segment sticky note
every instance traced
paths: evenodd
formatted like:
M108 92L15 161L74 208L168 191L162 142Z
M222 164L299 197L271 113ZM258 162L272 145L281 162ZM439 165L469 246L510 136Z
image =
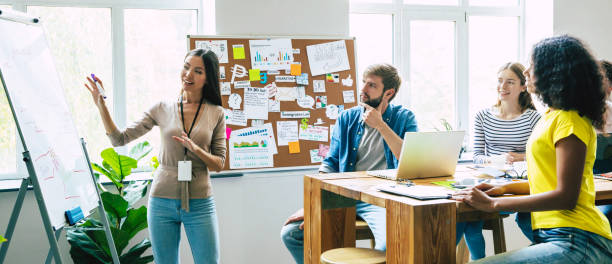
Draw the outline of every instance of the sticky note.
M301 64L291 64L290 69L290 74L294 76L298 76L301 75Z
M296 153L300 153L300 150L299 141L294 141L296 142L288 142L289 149L289 153L292 154Z
M252 81L259 81L260 79L260 69L249 69L249 80Z
M241 45L233 45L233 59L245 59L245 54L244 45L240 44Z
M332 74L326 74L326 81L328 82L332 82L332 83L334 82L334 78L333 78Z
M230 127L226 127L226 139L229 139L231 134L232 130Z

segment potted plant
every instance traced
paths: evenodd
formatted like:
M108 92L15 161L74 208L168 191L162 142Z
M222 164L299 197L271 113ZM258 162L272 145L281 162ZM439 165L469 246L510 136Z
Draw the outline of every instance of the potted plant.
M98 187L101 191L101 197L105 210L106 215L109 220L111 232L116 248L121 263L135 264L153 262L153 255L141 256L151 245L150 239L145 239L124 252L130 241L138 233L148 227L147 220L147 208L143 206L135 208L135 204L146 195L149 181L130 181L126 179L137 166L139 160L146 156L151 150L149 143L145 141L133 147L130 151L128 156L120 155L112 147L101 151L102 164L92 163L92 168L98 173L93 173L98 180L101 174L107 177L114 185L116 191L110 192L99 183ZM71 247L70 254L75 263L112 263L112 258L103 227L100 221L96 219L94 214L67 231L67 238ZM152 167L157 168L158 163L156 157L152 157Z

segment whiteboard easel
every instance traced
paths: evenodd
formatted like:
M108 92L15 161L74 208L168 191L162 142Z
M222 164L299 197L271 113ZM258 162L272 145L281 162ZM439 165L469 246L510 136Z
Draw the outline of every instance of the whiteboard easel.
M64 211L75 205L81 206L86 217L96 208L100 215L114 264L120 263L97 185L89 160L83 139L79 140L66 105L59 80L39 19L31 17L24 13L0 9L0 31L7 35L14 33L10 37L0 39L0 80L5 92L23 148L23 157L29 176L22 180L18 196L9 221L5 236L7 240L0 249L0 264L4 261L24 200L28 185L32 185L48 239L50 244L50 252L45 262L50 264L52 255L56 263L62 263L57 241L66 222L62 215Z

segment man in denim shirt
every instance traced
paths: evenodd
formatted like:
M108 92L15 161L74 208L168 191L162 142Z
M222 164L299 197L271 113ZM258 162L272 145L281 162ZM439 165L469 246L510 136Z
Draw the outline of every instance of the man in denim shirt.
M395 96L401 84L401 80L396 69L392 66L387 64L370 65L363 74L363 86L360 94L361 104L341 113L333 130L329 153L319 168L320 173L344 172L389 169L397 168L399 158L405 132L412 132L417 131L417 125L413 112L399 105L388 104ZM379 207L362 202L357 202L356 211L357 216L367 222L375 238L375 248L382 251L386 250L386 213L384 208ZM303 263L303 239L304 213L301 209L288 218L281 231L281 238L297 263Z

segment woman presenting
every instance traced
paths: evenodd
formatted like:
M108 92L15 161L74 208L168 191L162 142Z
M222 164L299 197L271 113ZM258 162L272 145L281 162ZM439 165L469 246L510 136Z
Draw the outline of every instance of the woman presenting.
M160 101L143 114L142 118L123 131L118 129L111 117L102 95L96 87L96 81L103 87L102 81L98 77L94 80L88 77L86 87L90 92L102 118L106 132L114 146L122 146L143 135L155 126L159 126L161 137L159 157L160 165L155 173L148 206L148 223L155 263L179 263L180 228L182 223L190 244L195 263L219 263L219 252L218 223L209 174L209 169L220 171L224 166L226 150L224 113L221 104L219 77L219 64L216 55L211 51L196 49L187 53L180 75L182 86L178 100Z

